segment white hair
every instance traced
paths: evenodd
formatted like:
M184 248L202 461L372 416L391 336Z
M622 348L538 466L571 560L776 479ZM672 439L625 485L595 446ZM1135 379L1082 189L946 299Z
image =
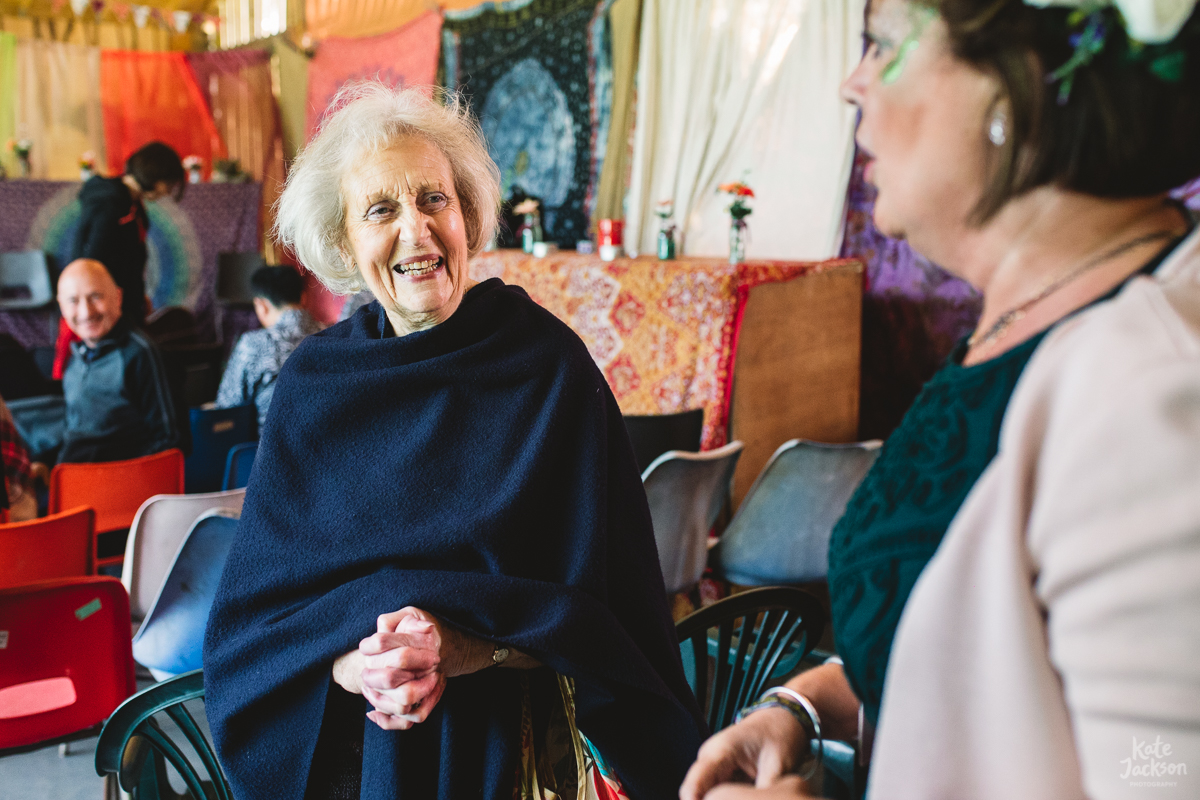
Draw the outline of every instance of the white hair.
M342 181L348 170L406 136L421 136L436 146L448 159L463 218L470 256L480 253L495 233L500 203L500 172L489 155L480 128L459 95L422 87L396 89L374 80L349 85L338 92L332 104L333 109L312 141L296 159L276 207L275 235L332 293L351 294L367 288L355 266L347 261L346 204Z

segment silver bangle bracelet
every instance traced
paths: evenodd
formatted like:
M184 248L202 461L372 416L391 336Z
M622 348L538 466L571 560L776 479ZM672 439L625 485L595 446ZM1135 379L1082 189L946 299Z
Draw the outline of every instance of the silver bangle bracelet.
M776 686L765 691L760 697L759 702L765 701L774 696L782 697L801 707L808 716L812 729L810 733L810 747L816 760L812 770L800 777L807 779L815 774L817 767L823 763L823 739L820 718L818 713L811 701L803 695L785 686Z

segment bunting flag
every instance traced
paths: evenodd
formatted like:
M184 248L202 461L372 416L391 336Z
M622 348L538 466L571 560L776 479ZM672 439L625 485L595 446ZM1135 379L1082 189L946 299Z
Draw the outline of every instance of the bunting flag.
M436 79L440 35L442 24L441 15L430 11L391 33L359 39L332 37L322 41L308 67L307 140L312 138L338 91L344 86L357 80L378 79L391 86L433 86Z
M491 2L469 11L447 13L442 45L446 86L461 89L479 117L492 156L502 171L504 196L515 186L542 200L542 223L546 239L568 248L590 235L590 219L607 142L612 94L612 73L607 10L613 0L519 0L494 6Z
M151 53L107 50L101 52L101 95L109 172L121 175L127 158L144 145L154 141L165 142L183 157L194 154L204 162L206 178L214 160L227 158L227 151L185 55L179 52Z

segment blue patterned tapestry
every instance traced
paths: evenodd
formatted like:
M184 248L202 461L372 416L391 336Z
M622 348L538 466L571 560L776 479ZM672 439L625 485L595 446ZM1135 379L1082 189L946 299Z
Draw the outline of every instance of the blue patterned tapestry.
M443 35L444 82L449 89L460 89L479 117L492 156L501 170L505 198L513 186L543 200L543 227L546 239L566 248L589 236L590 219L608 134L612 88L611 52L607 11L612 0L515 0L487 4L468 11L446 13Z

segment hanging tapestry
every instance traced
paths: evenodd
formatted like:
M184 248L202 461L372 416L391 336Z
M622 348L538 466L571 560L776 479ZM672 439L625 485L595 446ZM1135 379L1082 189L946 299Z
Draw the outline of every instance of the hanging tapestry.
M99 48L32 39L17 41L15 72L15 136L32 141L30 178L55 180L75 180L79 178L81 157L90 151L98 168L103 168L106 153L101 106L101 52Z
M447 12L443 40L445 85L461 90L479 119L492 157L501 170L503 197L514 187L542 200L542 223L546 240L572 249L579 240L588 238L600 171L607 144L612 93L611 49L607 10L613 0L519 0L486 4L469 11Z
M115 175L123 174L126 159L143 146L154 141L165 142L182 157L197 156L204 162L204 175L209 175L213 160L227 158L227 150L184 54L180 52L154 53L101 50L100 74L103 121L109 172Z
M279 109L273 93L270 61L271 55L267 49L242 49L188 54L187 58L204 98L212 112L216 126L228 149L229 158L238 161L242 170L263 185L261 219L265 230L269 231L274 221L274 205L281 191L285 175L282 132Z
M437 12L429 12L390 33L364 38L329 37L320 43L308 69L307 139L311 139L337 93L344 85L358 80L377 79L391 86L432 86L436 80L438 52L442 20Z

